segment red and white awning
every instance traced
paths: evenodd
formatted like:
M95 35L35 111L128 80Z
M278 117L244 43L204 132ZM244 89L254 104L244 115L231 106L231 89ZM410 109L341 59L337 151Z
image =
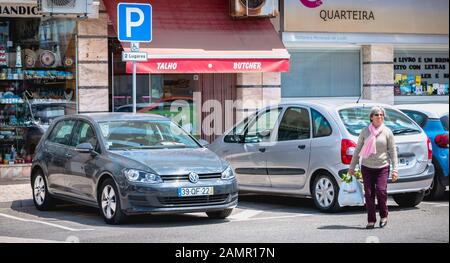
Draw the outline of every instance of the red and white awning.
M290 56L269 19L256 19L234 20L229 16L229 0L135 0L126 2L151 3L153 7L153 42L149 44L141 44L141 52L148 52L149 61L137 63L137 72L141 74L153 73L221 73L272 72L289 72L289 60ZM116 27L116 13L118 0L104 2L112 22ZM127 62L127 73L132 73L132 63ZM122 43L124 50L129 52L129 43Z

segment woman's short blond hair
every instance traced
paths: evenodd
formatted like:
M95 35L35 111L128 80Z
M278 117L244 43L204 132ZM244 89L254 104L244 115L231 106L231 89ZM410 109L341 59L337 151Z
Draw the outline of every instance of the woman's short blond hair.
M371 122L372 122L372 118L374 115L375 114L380 112L382 113L384 117L386 117L386 113L384 109L385 108L383 108L379 106L376 106L372 107L372 108L370 112L370 116L369 117Z

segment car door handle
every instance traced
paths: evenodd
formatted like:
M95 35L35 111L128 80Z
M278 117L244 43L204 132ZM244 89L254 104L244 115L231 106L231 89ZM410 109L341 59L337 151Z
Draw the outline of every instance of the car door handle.
M306 149L306 145L300 145L297 147L301 150L302 150Z
M266 152L266 148L261 148L258 150L262 153L265 153Z

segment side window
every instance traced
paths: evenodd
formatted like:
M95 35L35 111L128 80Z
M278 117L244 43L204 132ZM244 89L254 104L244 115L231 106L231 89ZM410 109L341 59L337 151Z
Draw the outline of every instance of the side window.
M237 136L243 135L248 122L250 118L251 117L248 117L241 122L235 127L234 127L232 131L224 137L224 142L227 143L237 143L238 141Z
M67 120L63 121L60 121L55 127L51 133L48 140L51 142L66 145L70 145L71 136L75 125L75 121L71 120Z
M413 111L404 111L405 114L412 119L423 128L426 124L427 120L428 122L428 117L424 114L419 112Z
M94 132L93 128L88 123L84 122L80 122L78 129L78 131L74 139L74 144L75 146L83 143L91 143L91 145L95 148L93 149L97 149L97 139Z
M270 138L273 131L278 120L282 108L277 108L275 109L271 109L257 116L254 120L250 125L246 133L245 139L245 143L255 143L266 142L270 141Z
M330 124L327 120L322 114L317 111L313 109L311 109L312 113L313 125L313 137L316 138L330 136L332 133L332 129Z
M309 110L302 108L293 107L287 109L280 124L278 134L278 141L285 141L296 140L309 139L311 130L310 123L310 119Z

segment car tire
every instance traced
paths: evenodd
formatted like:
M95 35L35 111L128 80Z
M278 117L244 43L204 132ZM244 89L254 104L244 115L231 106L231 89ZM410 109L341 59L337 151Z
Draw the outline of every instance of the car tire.
M106 179L102 184L100 190L98 198L99 207L104 220L107 224L116 225L120 224L125 222L126 216L121 209L120 199L120 195L115 183L112 179Z
M425 199L430 200L439 200L443 198L445 194L446 188L442 183L440 179L442 178L442 171L439 166L435 163L433 162L435 169L435 173L433 181L431 186L430 189L429 195L426 196Z
M206 212L207 216L211 219L225 219L231 215L233 211L233 209L224 209L226 210L216 211Z
M55 208L55 200L48 190L47 183L44 176L43 172L39 170L39 171L35 172L32 177L32 187L33 201L36 208L40 211L47 211L51 210Z
M331 175L327 174L323 174L316 177L313 184L312 189L312 196L315 205L321 212L330 213L339 211L341 208L338 202L339 187L335 179Z
M393 198L396 203L401 207L414 207L421 203L425 195L424 192L413 192L415 193L411 193L397 194L393 195Z

